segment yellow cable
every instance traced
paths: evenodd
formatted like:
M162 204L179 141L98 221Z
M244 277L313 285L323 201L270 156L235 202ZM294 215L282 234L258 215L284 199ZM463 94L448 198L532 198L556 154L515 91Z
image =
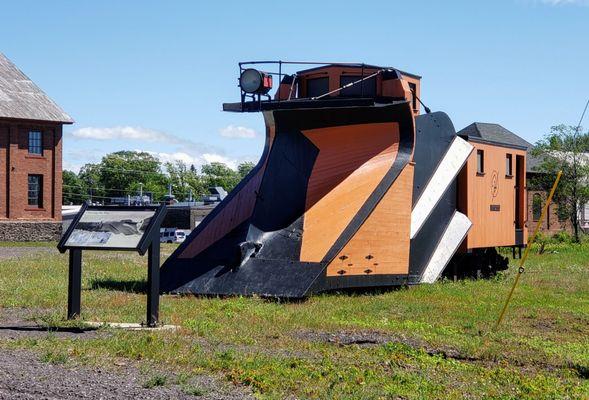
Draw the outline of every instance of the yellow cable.
M548 208L552 200L552 198L562 175L562 171L559 171L555 181L550 192L546 203L542 211L540 218L537 223L532 236L529 239L523 256L520 260L518 271L514 282L508 295L505 303L500 314L495 326L495 329L497 329L501 323L505 313L511 300L512 296L517 285L524 270L523 266L528 256L531 246L535 240L543 220L548 211Z

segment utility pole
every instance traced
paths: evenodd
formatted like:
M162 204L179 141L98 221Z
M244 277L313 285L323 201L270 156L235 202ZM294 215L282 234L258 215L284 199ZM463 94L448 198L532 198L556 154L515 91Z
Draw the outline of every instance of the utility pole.
M143 183L139 183L140 189L139 197L139 201L141 205L144 205L143 196Z
M95 185L94 178L93 180L91 176L89 180L90 181L89 196L89 201L91 205L93 203L92 194L93 196L93 191L94 183Z

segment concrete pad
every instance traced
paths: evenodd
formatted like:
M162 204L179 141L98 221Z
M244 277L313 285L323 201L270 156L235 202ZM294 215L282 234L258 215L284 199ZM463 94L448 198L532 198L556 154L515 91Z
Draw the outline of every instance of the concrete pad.
M145 324L131 323L102 322L88 321L82 321L82 323L88 326L97 328L104 327L137 331L145 330L148 331L175 330L181 328L176 325L158 325L155 327L149 327Z

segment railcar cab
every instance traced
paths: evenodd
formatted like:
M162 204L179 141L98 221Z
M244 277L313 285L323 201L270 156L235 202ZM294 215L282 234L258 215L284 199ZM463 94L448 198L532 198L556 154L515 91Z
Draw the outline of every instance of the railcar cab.
M244 112L252 112L277 109L330 107L338 105L345 106L356 106L393 103L410 100L414 116L420 115L420 76L401 71L392 67L385 67L363 64L341 63L324 64L318 63L296 63L276 61L264 62L254 62L240 63L239 86L241 90L241 103L223 103L223 111ZM294 65L304 65L307 64L319 65L319 66L290 73L285 72ZM275 81L280 82L272 95L272 86ZM262 71L278 68L278 72Z

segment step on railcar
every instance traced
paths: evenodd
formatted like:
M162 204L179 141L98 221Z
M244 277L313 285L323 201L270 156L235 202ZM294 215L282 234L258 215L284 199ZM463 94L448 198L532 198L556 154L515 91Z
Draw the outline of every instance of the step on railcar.
M360 64L314 63L312 67L288 74L286 70L300 63L278 62L240 62L240 102L222 105L226 112L262 112L266 126L266 141L261 160L249 174L203 221L165 262L161 272L161 292L215 295L252 295L300 298L319 292L338 289L394 286L434 282L450 264L455 274L476 271L480 274L489 274L507 265L494 249L498 246L522 246L528 237L525 222L525 149L504 143L487 141L474 135L458 136L449 117L443 112L420 113L420 77L394 68ZM275 93L271 94L273 81L279 82Z

